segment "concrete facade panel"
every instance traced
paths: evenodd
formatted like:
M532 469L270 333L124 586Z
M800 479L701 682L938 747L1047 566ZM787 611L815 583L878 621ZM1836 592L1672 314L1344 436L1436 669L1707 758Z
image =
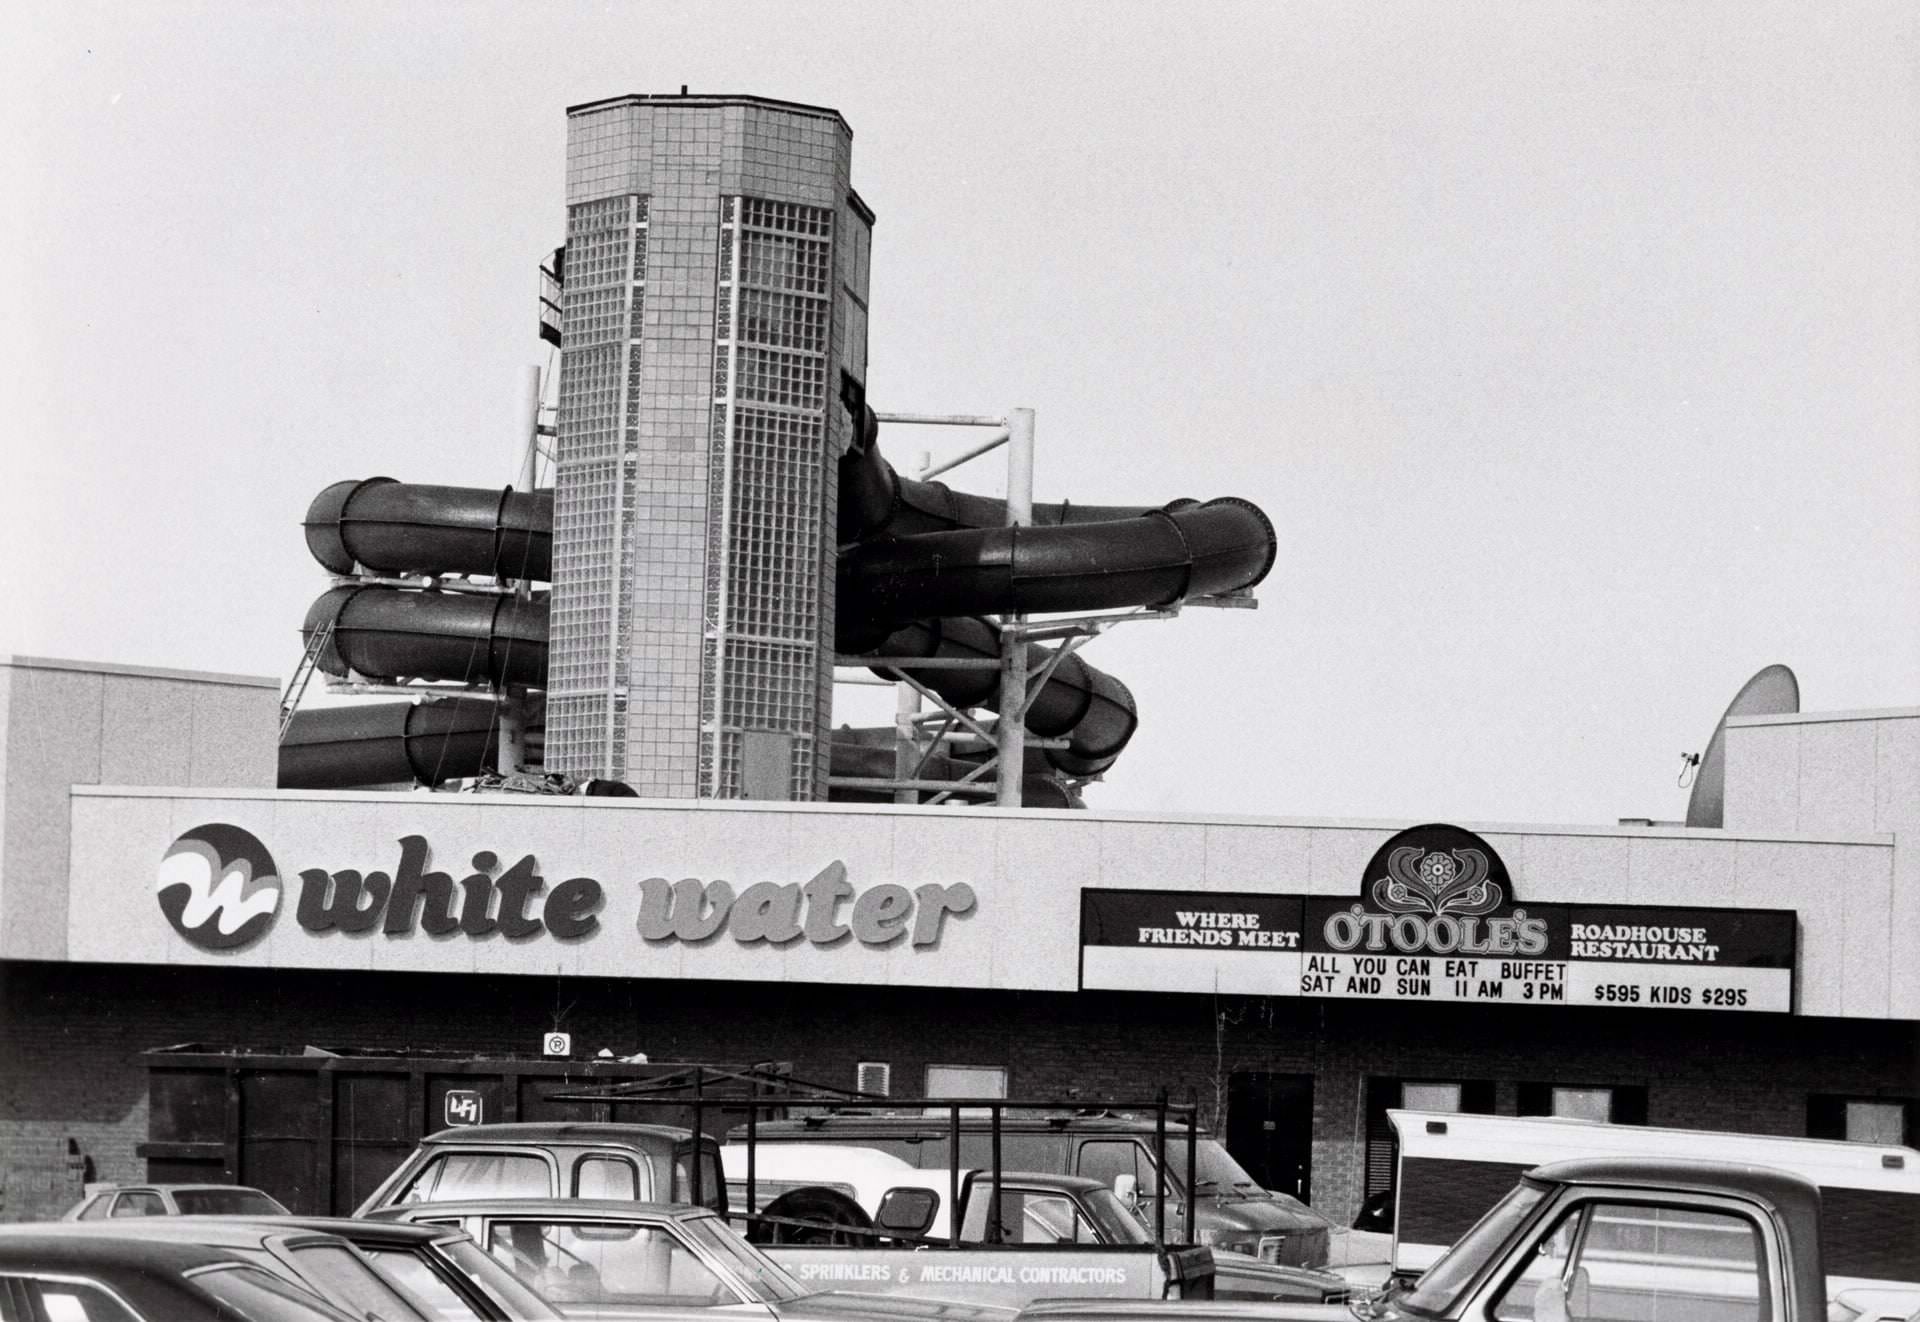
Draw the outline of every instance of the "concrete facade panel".
M1629 852L1631 904L1731 906L1740 903L1736 853L1721 841L1710 839L1679 839L1668 837L1634 837Z
M64 958L66 938L61 924L50 920L52 911L66 904L69 833L68 786L100 783L103 679L101 674L23 665L11 666L4 837L0 842L0 885L7 922L0 930L0 958Z
M1890 863L1892 893L1888 928L1892 952L1889 971L1889 1016L1901 1020L1920 1020L1920 957L1915 956L1913 948L1914 933L1920 933L1920 828L1899 832Z
M1726 830L1769 833L1790 832L1798 829L1800 758L1800 738L1797 726L1776 724L1729 724L1726 731L1725 760L1724 826Z
M186 785L204 788L273 788L277 783L278 757L278 695L272 688L256 687L196 685L192 694L191 729Z
M192 719L182 720L180 714L194 711L194 686L176 681L146 680L109 674L104 679L102 697L100 783L130 785L191 785Z
M1115 821L1103 823L1100 832L1100 877L1102 886L1181 890L1202 890L1206 872L1207 828L1199 824L1173 824Z
M1579 895L1586 903L1633 903L1632 866L1633 838L1622 836L1534 835L1523 837L1519 850L1511 854L1502 851L1523 900L1544 894Z
M1357 883L1372 856L1393 832L1389 829L1315 828L1309 832L1309 861L1308 893L1319 895L1357 895L1359 890Z
M1795 830L1852 834L1872 832L1875 828L1877 723L1866 721L1839 721L1827 723L1810 722L1801 726L1798 806Z
M1305 829L1270 830L1248 825L1217 824L1205 827L1205 862L1204 889L1222 891L1269 891L1285 893L1305 893L1310 875L1311 833Z
M1880 831L1920 832L1920 715L1879 722L1876 751L1874 829Z

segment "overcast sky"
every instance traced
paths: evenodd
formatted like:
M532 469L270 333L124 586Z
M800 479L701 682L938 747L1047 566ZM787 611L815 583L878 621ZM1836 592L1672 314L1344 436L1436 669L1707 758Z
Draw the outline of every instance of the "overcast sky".
M0 13L0 386L5 454L0 652L277 676L293 671L304 609L326 585L298 526L312 495L340 477L493 485L509 482L523 369L548 357L534 335L536 262L562 238L565 106L627 92L747 93L837 107L854 129L854 183L876 213L869 392L882 410L1037 411L1037 495L1098 503L1241 495L1267 510L1282 546L1256 612L1204 611L1117 631L1087 654L1132 687L1142 727L1093 806L1289 816L1574 824L1684 815L1678 754L1701 747L1735 688L1765 663L1792 665L1810 711L1920 705L1920 7L1891 4L678 5L635 5L37 4ZM1002 492L1002 468L990 460L959 470L954 485ZM882 442L903 468L923 441L891 431Z

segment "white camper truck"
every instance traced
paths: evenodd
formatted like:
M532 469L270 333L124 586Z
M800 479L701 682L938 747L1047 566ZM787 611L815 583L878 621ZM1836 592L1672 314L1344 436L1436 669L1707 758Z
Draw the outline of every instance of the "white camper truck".
M1909 1308L1920 1308L1920 1151L1891 1145L1598 1123L1590 1121L1390 1110L1399 1143L1393 1262L1397 1280L1419 1275L1513 1187L1521 1173L1545 1164L1580 1158L1687 1158L1748 1165L1795 1173L1820 1187L1822 1242L1829 1300L1862 1289L1889 1288L1913 1295Z

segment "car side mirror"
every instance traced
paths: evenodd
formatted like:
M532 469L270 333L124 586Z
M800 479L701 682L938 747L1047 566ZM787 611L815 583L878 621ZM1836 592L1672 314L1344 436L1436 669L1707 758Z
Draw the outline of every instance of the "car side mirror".
M881 1199L874 1223L880 1230L894 1235L917 1236L925 1234L932 1224L938 1204L938 1196L928 1189L911 1187L897 1187L888 1190Z
M1122 1173L1115 1176L1113 1183L1113 1190L1117 1197L1130 1207L1137 1207L1139 1201L1137 1176L1131 1173Z

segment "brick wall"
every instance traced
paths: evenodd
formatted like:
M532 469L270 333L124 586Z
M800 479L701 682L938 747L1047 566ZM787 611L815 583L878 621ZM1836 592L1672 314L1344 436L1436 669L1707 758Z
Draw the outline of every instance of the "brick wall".
M1804 1134L1809 1092L1920 1096L1920 1024L1592 1009L1473 1008L1117 993L1038 994L619 980L0 963L0 1219L17 1220L55 1214L74 1200L88 1158L100 1180L142 1179L147 1120L142 1050L182 1042L432 1050L453 1054L537 1054L540 1033L557 1026L573 1033L576 1054L647 1052L655 1060L791 1059L800 1078L852 1087L857 1061L891 1062L896 1095L918 1095L927 1064L1006 1065L1015 1095L1071 1097L1084 1102L1196 1092L1208 1122L1223 1126L1228 1077L1238 1070L1313 1076L1313 1202L1336 1220L1348 1220L1360 1201L1366 1081L1371 1077L1495 1080L1496 1109L1511 1114L1520 1081L1647 1086L1650 1124Z

